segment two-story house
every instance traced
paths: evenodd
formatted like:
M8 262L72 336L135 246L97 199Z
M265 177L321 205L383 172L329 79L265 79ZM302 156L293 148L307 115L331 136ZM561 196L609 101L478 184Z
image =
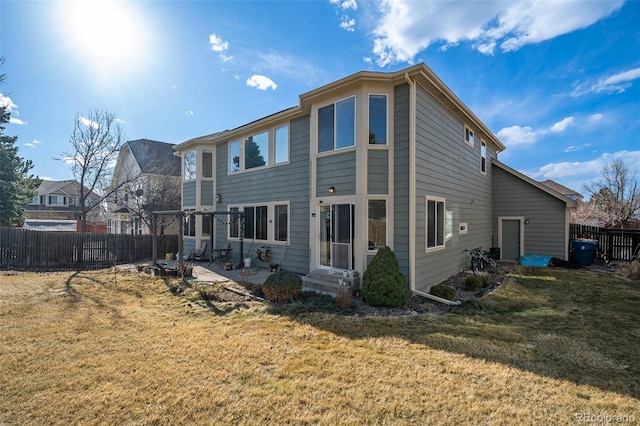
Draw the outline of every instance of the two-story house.
M353 269L362 274L379 248L388 245L395 253L414 293L426 294L431 286L468 267L468 249L499 247L503 258L515 260L526 251L568 258L569 216L575 202L497 161L498 155L506 147L458 97L423 63L395 72L360 72L300 95L298 105L230 130L192 139L175 146L182 159L182 209L188 212L245 212L244 252L253 257L257 248L268 245L273 259L282 259L283 268L304 274L316 271L335 273ZM229 241L237 254L240 232L236 215L216 214L213 228L204 214L187 215L185 230L185 253L207 240L220 247Z
M43 179L32 202L25 207L25 229L52 230L80 231L81 227L77 223L81 218L81 207L79 203L80 191L80 183L75 180L53 181ZM89 232L105 232L100 209L96 209L88 217ZM98 199L96 194L89 194L88 199L94 201ZM90 191L85 188L85 193Z
M174 155L173 144L145 139L126 141L120 150L109 190L112 194L107 199L108 221L108 232L116 234L151 234L151 212L161 210L180 210L181 200L180 175L181 169L181 160L178 156ZM175 218L168 216L161 221L159 230L160 234L177 234L179 230L179 221Z

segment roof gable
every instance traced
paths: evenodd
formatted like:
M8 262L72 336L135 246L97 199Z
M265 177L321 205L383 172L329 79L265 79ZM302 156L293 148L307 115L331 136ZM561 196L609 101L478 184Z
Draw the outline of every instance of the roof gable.
M127 143L133 156L140 167L142 173L147 174L158 174L176 176L180 176L180 170L181 166L180 159L174 155L173 144L145 139L129 141Z

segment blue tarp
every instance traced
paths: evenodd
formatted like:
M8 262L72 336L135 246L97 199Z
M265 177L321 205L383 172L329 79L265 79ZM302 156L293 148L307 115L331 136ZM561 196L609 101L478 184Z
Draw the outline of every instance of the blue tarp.
M551 260L552 256L539 255L535 254L525 254L519 258L519 264L525 266L529 266L548 267Z

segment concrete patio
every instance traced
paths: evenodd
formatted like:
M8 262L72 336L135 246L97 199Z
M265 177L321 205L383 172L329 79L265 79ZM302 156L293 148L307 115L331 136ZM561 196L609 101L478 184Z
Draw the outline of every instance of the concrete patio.
M226 270L223 263L204 261L185 261L185 265L193 266L193 276L197 281L213 283L229 281L240 282L249 282L253 284L263 284L271 272L268 266L262 267L256 267ZM179 262L175 260L169 261L157 261L170 267L173 267Z

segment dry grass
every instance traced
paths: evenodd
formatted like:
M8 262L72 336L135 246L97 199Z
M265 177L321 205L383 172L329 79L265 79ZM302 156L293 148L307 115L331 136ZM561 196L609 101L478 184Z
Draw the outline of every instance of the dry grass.
M574 271L515 268L505 285L473 306L469 305L445 315L420 315L402 318L366 318L327 313L267 309L261 304L202 304L171 294L164 282L135 273L101 271L76 273L0 275L0 425L21 424L539 424L576 424L575 413L634 416L640 422L640 288L631 282Z

